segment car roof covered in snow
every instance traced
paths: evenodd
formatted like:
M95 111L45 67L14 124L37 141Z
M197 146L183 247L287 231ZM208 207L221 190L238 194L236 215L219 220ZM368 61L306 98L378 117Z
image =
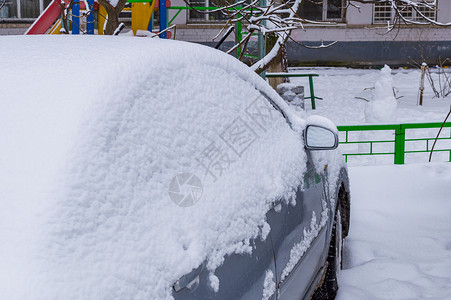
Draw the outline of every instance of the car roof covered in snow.
M290 198L302 179L306 159L301 134L292 130L283 117L267 100L268 95L298 129L303 125L281 99L262 79L236 59L217 50L194 44L146 38L114 37L33 36L29 37L1 37L0 124L0 238L4 241L0 247L0 263L7 272L0 274L0 295L28 298L74 298L159 299L170 298L172 283L206 260L213 288L217 288L214 272L228 253L252 251L248 240L261 236L265 239L265 215L271 202Z

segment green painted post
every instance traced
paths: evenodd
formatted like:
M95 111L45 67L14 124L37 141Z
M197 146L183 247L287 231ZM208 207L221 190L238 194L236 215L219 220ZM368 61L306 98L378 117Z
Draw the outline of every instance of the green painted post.
M235 42L237 43L241 42L242 38L242 26L241 21L238 21L236 27L236 40ZM237 49L237 58L240 58L241 54L241 47L240 45ZM242 16L240 15L238 15L238 18Z
M309 80L310 92L311 99L312 109L316 109L315 100L314 90L313 85L313 80L312 76L309 76Z
M404 164L405 150L405 129L403 125L398 125L400 126L395 129L395 148L394 163L397 164Z

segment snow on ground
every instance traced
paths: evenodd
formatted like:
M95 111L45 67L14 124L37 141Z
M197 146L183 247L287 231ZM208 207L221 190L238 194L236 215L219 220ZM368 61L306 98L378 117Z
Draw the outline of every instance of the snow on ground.
M421 299L451 299L451 226L450 222L451 210L451 163L445 162L449 157L449 152L441 154L437 153L433 155L433 163L425 164L428 155L406 155L406 165L393 165L393 157L376 156L371 159L363 157L350 162L349 173L351 184L351 225L349 235L345 243L343 269L340 279L340 289L336 300ZM372 87L385 76L381 71L337 68L318 68L314 69L293 69L292 72L317 73L321 75L314 78L316 95L325 99L316 101L317 107L316 111L308 110L307 114L319 114L330 118L338 125L434 122L442 122L450 108L451 97L440 99L434 98L430 86L426 81L423 107L417 106L418 88L421 74L419 70L392 70L393 85L397 90L397 96L404 96L397 100L396 113L385 120L367 120L364 115L368 105L366 101L354 98L361 97L371 100L371 90L363 90ZM356 139L367 139L377 137L393 139L393 133L368 132L357 134ZM435 137L438 129L406 132L408 137L427 135ZM306 95L309 96L307 80L293 79L306 87ZM444 136L450 136L450 129L444 129ZM306 101L306 108L311 109L310 101ZM451 146L448 141L444 146L451 150ZM412 149L423 145L409 145ZM434 78L438 79L437 74L433 74Z
M380 166L362 166L349 168L352 200L350 232L344 248L344 267L340 280L341 287L336 300L344 300L413 299L451 299L451 227L450 223L451 207L451 163L432 163L430 164L413 164L401 166L390 165Z
M366 88L374 88L376 83L381 78L381 71L374 69L365 70L361 69L331 68L292 68L289 72L310 73L319 74L319 77L314 77L315 96L324 98L324 100L316 100L316 111L311 110L310 100L305 102L310 114L320 114L330 119L338 125L349 125L371 123L366 121L364 112L367 105L366 101L354 97L359 97L369 99L372 93ZM393 85L396 90L396 95L399 99L395 115L384 123L431 122L443 122L451 104L451 95L444 99L433 98L433 91L425 78L424 107L418 107L417 103L421 71L414 69L392 69ZM308 80L304 78L292 78L292 82L297 82L305 85L305 95L309 96ZM433 76L438 82L438 76L434 72Z

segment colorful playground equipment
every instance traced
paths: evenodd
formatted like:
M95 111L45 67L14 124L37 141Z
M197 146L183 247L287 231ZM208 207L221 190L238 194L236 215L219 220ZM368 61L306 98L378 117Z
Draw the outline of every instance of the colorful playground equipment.
M34 34L57 34L70 29L72 34L79 34L82 27L79 21L86 16L86 30L82 33L95 34L95 25L97 25L97 34L103 34L104 27L107 15L106 9L93 0L75 0L73 5L70 10L68 7L70 1L58 0L52 0L43 12L28 29L25 34L29 35ZM135 36L139 30L153 31L154 12L159 10L160 14L159 31L159 38L171 38L171 32L166 30L168 26L167 21L167 8L171 6L170 0L129 0L126 2L131 3L131 8L124 8L124 11L131 11L132 17L132 31ZM64 28L62 21L63 14L70 16L70 28Z

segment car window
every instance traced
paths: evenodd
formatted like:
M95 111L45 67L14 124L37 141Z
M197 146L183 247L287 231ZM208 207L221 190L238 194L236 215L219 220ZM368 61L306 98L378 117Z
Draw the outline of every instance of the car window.
M206 182L215 183L226 173L237 166L247 152L256 150L265 140L270 139L276 131L289 129L282 114L276 109L268 97L261 93L252 85L235 74L226 72L220 68L209 66L209 71L197 74L195 80L205 82L202 90L186 89L184 79L173 78L171 91L160 91L169 94L164 103L155 103L155 113L150 120L160 127L164 123L163 127L169 130L162 133L162 138L172 137L174 145L169 147L168 151L183 151L189 159L181 169L173 172L195 172L202 181ZM211 75L223 79L221 85L209 85ZM168 106L175 107L181 103L184 109L167 110ZM186 103L193 103L188 110ZM183 148L176 146L183 144Z

